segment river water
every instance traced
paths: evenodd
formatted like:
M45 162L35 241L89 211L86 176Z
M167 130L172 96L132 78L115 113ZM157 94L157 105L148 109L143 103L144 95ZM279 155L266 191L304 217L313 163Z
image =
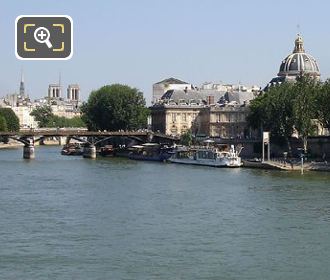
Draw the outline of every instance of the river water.
M142 162L113 158L90 160L77 157L60 156L60 147L37 147L35 160L22 160L22 149L0 150L0 279L7 279L171 279L330 279L330 175L325 173L307 173L303 175L283 172L242 169L225 169L158 163Z

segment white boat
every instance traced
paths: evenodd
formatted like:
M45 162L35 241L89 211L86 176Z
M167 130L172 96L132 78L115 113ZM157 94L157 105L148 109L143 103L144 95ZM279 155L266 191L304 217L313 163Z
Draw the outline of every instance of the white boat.
M167 160L173 163L208 166L215 167L238 167L242 166L241 158L239 156L239 152L236 151L232 144L229 151L221 151L217 148L211 147L203 147L191 148L179 149Z

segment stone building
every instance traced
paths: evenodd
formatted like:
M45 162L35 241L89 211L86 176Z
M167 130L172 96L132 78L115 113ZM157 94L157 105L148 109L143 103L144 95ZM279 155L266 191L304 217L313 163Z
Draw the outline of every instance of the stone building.
M152 129L169 135L180 135L189 130L196 136L204 137L208 136L228 139L237 138L243 138L250 137L250 132L247 126L246 117L248 113L248 103L256 96L256 92L227 92L216 90L195 90L168 90L157 103L150 107L152 120Z
M80 88L78 84L70 84L67 89L67 99L68 101L77 102L77 104L80 100Z
M319 67L317 62L313 56L305 52L304 46L304 42L302 37L299 33L295 41L295 46L292 53L286 56L282 61L277 76L272 79L265 88L266 91L269 87L274 85L279 84L285 81L295 81L298 76L305 74L315 77L316 79L320 79L320 72Z
M245 139L251 137L251 132L247 124L246 119L249 112L248 106L243 105L243 106L235 104L236 105L212 106L209 109L210 120L209 129L209 136L213 137L217 137L225 139L230 139L234 138Z
M155 104L162 98L163 94L169 90L180 90L191 89L192 85L188 83L178 79L172 77L163 80L154 84L153 85L153 91L152 104Z
M62 94L61 85L59 84L50 84L48 88L48 98L49 100L54 99L58 99L62 98Z
M167 134L168 135L180 135L190 130L196 135L208 135L208 117L207 108L199 105L195 106L183 105L169 105L163 104L158 106L154 106L151 108L152 114L152 130Z
M38 125L33 116L30 115L34 108L31 106L13 106L15 107L10 107L14 112L18 118L19 119L20 127L23 128L36 128Z

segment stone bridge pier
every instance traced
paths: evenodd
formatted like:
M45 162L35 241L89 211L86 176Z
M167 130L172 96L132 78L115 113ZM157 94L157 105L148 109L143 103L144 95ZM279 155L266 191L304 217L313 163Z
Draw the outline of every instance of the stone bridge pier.
M23 149L23 158L26 159L34 159L35 157L35 152L34 139L32 138L24 138L26 139L21 139L20 143L21 141L24 144Z
M96 159L96 148L94 144L86 144L83 149L83 157L86 158Z

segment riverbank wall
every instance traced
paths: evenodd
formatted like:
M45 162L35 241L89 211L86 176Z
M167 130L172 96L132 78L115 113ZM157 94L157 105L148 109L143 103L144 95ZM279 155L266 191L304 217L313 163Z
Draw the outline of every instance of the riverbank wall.
M235 147L242 146L243 148L241 152L240 156L245 159L254 158L261 158L262 152L262 147L261 140L234 139L224 139L218 140L214 139L216 143L222 145L235 145ZM324 160L328 160L330 163L330 136L319 136L315 137L308 137L308 154L307 156L313 159ZM271 145L270 150L270 154L271 158L284 158L284 153L288 153L288 148L286 143L280 144L275 143L270 138ZM301 151L300 151L303 146L301 139L293 138L291 139L292 155L294 157L300 157Z

